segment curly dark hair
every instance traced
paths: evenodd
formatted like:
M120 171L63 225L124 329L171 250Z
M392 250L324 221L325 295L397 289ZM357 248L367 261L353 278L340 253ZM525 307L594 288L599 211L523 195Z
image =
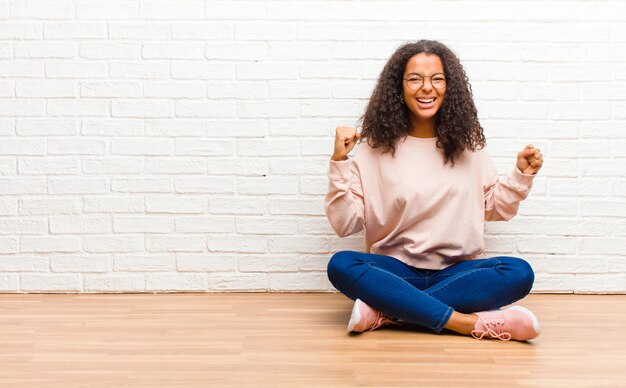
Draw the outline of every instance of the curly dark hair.
M419 53L434 54L441 59L446 77L446 94L441 106L435 117L436 129L438 137L436 145L444 151L444 164L450 162L454 167L454 160L461 155L464 149L476 150L477 146L484 147L486 140L477 116L477 110L473 101L471 86L458 57L446 46L438 41L422 40L412 43L407 43L399 47L389 59L383 69L364 113L358 120L357 127L362 121L361 142L365 139L372 148L383 147L383 153L391 151L394 157L397 141L408 136L412 128L409 109L401 100L403 93L403 78L406 65L410 58Z

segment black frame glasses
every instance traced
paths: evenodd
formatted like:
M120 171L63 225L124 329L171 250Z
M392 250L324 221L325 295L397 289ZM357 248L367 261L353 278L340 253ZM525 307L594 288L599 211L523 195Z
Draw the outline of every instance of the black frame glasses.
M430 78L431 85L438 90L444 89L446 86L446 77L445 73L441 72L437 72L429 76L423 76L418 73L410 73L408 78L403 78L407 83L408 88L413 91L418 91L423 87L425 79ZM436 86L433 82L433 77L438 75L443 75L443 86ZM417 77L421 78L422 82L417 88L415 84L408 83L410 81L417 81Z

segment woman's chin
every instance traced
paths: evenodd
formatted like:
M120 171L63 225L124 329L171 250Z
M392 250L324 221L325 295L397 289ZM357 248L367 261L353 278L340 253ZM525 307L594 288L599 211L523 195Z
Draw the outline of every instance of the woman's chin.
M420 120L429 120L434 118L435 117L436 111L434 110L431 112L427 112L419 111L416 113L417 112L412 112L415 117Z

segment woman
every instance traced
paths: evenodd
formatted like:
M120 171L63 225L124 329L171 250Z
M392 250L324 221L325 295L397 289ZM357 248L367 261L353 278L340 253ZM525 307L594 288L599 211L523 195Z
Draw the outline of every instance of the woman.
M544 159L540 151L529 144L518 153L516 166L504 179L500 179L485 145L485 139L472 97L471 87L457 56L441 42L422 40L399 47L384 67L362 119L363 130L359 134L354 128L337 127L334 152L329 163L329 186L325 201L326 214L335 232L341 237L365 230L365 252L341 251L334 254L328 264L328 277L334 287L355 301L348 327L348 331L359 332L376 329L384 325L409 323L427 327L440 334L443 328L474 337L521 341L535 338L541 330L535 314L520 306L498 309L525 297L532 288L535 276L531 267L524 259L505 256L478 258L484 247L483 233L484 221L506 221L516 214L521 200L526 198ZM358 142L360 146L352 160L346 156Z

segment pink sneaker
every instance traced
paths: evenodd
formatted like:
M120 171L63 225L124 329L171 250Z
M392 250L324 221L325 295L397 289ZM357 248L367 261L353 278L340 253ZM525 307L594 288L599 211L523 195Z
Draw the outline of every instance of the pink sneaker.
M481 339L486 336L489 338L507 341L511 339L521 341L532 339L538 336L541 331L537 318L531 311L521 306L514 306L504 310L493 310L474 313L479 317L471 334L473 338Z
M361 300L356 298L348 326L348 332L354 331L355 332L371 331L385 325L391 324L400 325L400 323L396 322L382 313L374 309Z

